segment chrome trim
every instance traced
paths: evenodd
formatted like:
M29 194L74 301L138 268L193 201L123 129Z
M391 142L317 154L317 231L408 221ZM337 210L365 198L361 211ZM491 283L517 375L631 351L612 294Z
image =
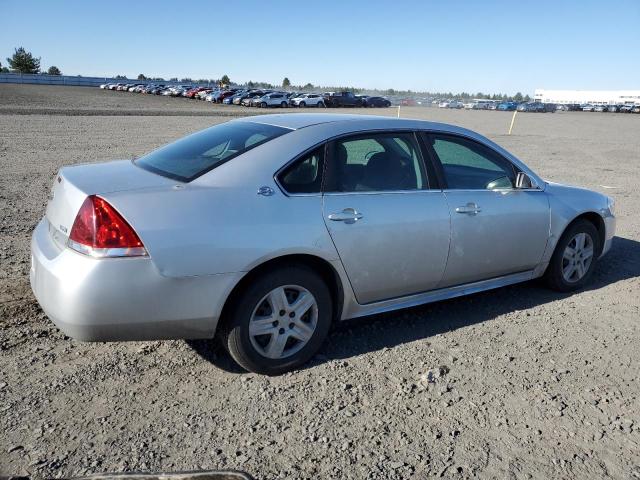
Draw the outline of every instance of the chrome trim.
M342 317L342 320L381 313L415 306L449 299L465 295L498 288L530 280L540 275L533 270L511 274L490 279L430 291L368 304L357 304L355 302L345 306Z
M71 250L96 259L103 258L134 257L143 257L148 256L146 249L143 247L121 248L95 248L78 243L68 238L67 245Z

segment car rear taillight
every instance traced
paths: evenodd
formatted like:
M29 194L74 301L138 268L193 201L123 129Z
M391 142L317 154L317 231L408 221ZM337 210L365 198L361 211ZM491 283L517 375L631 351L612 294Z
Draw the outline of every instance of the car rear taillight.
M146 256L147 252L142 242L133 229L115 209L106 200L93 195L86 198L77 214L68 239L68 246L81 253L95 257L117 257Z

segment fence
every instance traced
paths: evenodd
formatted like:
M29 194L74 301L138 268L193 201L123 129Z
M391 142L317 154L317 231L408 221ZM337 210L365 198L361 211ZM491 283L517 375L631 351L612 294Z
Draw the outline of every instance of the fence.
M0 73L0 83L34 84L47 85L87 86L98 86L105 83L127 83L146 84L150 83L177 84L181 83L196 84L198 82L169 82L167 81L161 82L149 80L143 80L103 77L92 77L70 76L58 75L36 74Z

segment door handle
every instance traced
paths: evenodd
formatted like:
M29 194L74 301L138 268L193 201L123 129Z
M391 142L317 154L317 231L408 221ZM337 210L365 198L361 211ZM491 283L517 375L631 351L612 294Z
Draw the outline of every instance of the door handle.
M460 206L455 209L456 213L458 213L470 215L476 215L476 214L481 212L482 210L477 204L470 202L464 206Z
M362 219L363 215L355 210L354 208L344 208L341 212L333 213L328 215L328 219L334 221L341 221L350 224L354 223L358 220Z

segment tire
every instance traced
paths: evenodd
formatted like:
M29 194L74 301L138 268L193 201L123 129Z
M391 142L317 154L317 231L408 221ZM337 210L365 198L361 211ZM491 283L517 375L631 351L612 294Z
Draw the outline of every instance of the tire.
M267 104L266 102L262 102L260 105L261 108L267 108Z
M285 108L287 107L287 103L283 101L282 103L281 101L281 108Z
M299 103L299 107L302 108L306 107L306 102L302 101Z
M221 339L233 359L244 369L258 374L276 375L292 370L308 361L317 353L326 338L331 324L332 314L332 298L328 288L320 276L308 267L291 265L269 272L252 281L236 299L221 331ZM295 317L295 301L301 298L306 298L316 303L304 309L302 317ZM268 333L262 334L252 333L250 323L255 325L253 332L260 327ZM295 334L309 336L304 342L297 338ZM267 320L263 325L255 323ZM282 300L284 291L286 299ZM262 320L255 319L262 316Z
M321 101L316 104L317 109L318 108L325 108L325 106L324 102Z
M544 276L544 280L551 289L561 292L571 292L581 288L590 281L599 255L601 251L600 238L596 227L590 222L586 220L578 220L569 226L560 239L553 254ZM582 249L583 255L576 257L569 252L577 247L575 240L580 234L584 235L584 244L586 248ZM585 256L584 252L588 253L589 245L592 252L588 262L579 259ZM572 266L576 269L568 279L566 274L572 270ZM571 257L566 258L565 253Z

